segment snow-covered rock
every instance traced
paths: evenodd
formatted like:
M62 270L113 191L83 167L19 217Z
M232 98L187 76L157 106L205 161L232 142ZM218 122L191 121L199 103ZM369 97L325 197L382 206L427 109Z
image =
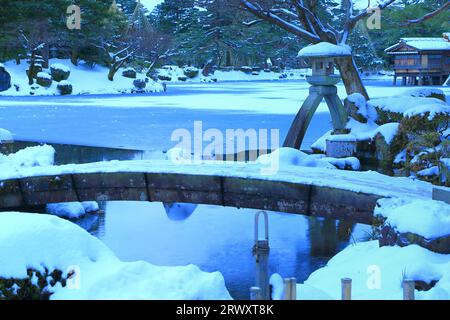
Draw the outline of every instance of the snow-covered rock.
M428 239L433 239L446 236L450 236L450 205L443 202L428 200L428 201L420 199L415 200L407 199L380 199L374 213L374 214L382 216L386 218L386 223L401 233L413 233Z
M59 63L55 63L51 65L50 68L51 75L53 79L54 80L58 82L65 80L67 80L69 77L71 72L70 68L66 65Z
M45 72L38 72L36 76L36 83L42 86L47 88L51 86L52 82L52 76L49 74Z
M290 148L281 148L272 152L272 153L260 156L257 160L257 163L263 164L274 163L274 162L278 163L280 168L288 166L313 167L317 167L331 169L337 169L328 162L309 155L296 149Z
M63 203L47 204L46 209L47 213L63 218L72 219L78 219L89 213L91 213L99 211L99 206L97 202L93 201L88 201L86 202L71 202Z
M61 80L57 85L57 89L60 95L68 95L72 94L73 90L73 87L71 83L66 80Z
M0 278L28 279L27 269L33 269L44 272L44 268L63 271L63 278L71 274L68 284L63 288L60 283L46 288L53 294L49 297L54 300L65 299L81 299L85 300L102 299L226 299L231 298L225 286L223 276L218 272L208 273L200 271L198 267L192 265L180 267L163 267L155 266L145 262L123 262L116 257L113 252L98 239L92 236L85 230L70 222L53 216L22 213L1 213L0 218Z

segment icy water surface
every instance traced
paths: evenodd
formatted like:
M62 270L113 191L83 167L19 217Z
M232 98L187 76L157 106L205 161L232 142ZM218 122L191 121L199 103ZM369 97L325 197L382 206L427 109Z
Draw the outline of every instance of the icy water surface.
M251 252L254 241L254 218L255 210L245 209L226 208L205 205L199 206L192 216L183 221L173 221L168 218L162 203L126 202L112 202L107 205L106 214L93 223L80 223L113 250L118 257L125 261L143 260L160 266L175 266L193 264L208 272L219 271L223 274L230 294L236 299L249 299L249 287L254 286L255 262ZM369 227L358 225L354 227L342 224L336 229L336 221L319 219L290 214L270 213L269 217L270 231L270 273L280 273L283 277L295 277L302 282L315 270L325 265L332 256L352 242L364 238L367 234ZM352 236L347 235L350 227L353 231Z

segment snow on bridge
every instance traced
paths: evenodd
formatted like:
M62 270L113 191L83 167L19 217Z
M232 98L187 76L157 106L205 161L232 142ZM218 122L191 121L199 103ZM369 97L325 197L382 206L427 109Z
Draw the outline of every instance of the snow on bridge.
M319 168L284 165L275 175L265 176L261 174L264 165L257 163L231 163L203 162L199 164L175 164L170 161L140 161L115 161L85 164L42 167L22 168L7 172L0 172L0 210L6 210L23 207L43 205L49 203L96 200L101 201L147 201L171 203L175 202L217 205L244 208L249 208L326 217L368 224L373 223L373 211L379 198L405 198L431 200L432 194L432 184L408 178L389 177L375 172L354 172Z

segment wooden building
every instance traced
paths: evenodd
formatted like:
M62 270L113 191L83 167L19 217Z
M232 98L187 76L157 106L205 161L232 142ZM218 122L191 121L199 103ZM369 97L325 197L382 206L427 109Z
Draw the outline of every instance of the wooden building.
M450 42L449 37L450 33L444 33L443 37L439 38L403 38L396 44L386 49L385 52L394 57L394 86L397 82L397 77L402 79L402 85L442 85L450 75Z

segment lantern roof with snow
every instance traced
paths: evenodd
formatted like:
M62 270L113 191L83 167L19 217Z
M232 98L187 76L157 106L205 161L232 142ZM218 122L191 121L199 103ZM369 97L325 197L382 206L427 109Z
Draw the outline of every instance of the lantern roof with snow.
M347 46L341 45L337 45L326 42L320 42L320 43L302 48L298 54L298 58L317 58L338 57L342 57L351 56L351 49Z

